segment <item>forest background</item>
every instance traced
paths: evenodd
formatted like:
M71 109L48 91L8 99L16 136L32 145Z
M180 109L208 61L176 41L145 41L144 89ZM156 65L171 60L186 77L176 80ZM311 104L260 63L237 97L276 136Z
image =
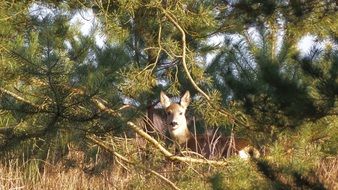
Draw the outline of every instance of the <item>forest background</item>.
M338 118L338 52L338 3L334 0L208 0L201 1L185 0L83 0L61 1L52 0L40 1L34 0L16 1L2 0L0 7L0 189L156 189L163 188L188 189L338 189ZM210 164L192 163L168 160L159 149L148 144L144 147L132 136L133 131L128 122L140 123L149 106L153 106L158 102L160 90L178 98L186 89L191 92L192 102L188 109L188 116L196 118L195 128L219 128L224 134L247 138L263 154L259 159L246 161L233 157L222 161L227 165L217 166ZM74 15L85 15L92 12L93 25L85 34L80 30L81 26L74 21ZM309 36L313 41L310 47L299 46L300 42Z

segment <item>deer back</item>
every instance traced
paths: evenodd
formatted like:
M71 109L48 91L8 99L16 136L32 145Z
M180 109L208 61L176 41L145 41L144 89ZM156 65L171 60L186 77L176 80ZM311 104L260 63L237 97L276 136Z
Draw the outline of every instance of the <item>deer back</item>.
M241 153L239 152L245 149L245 148L250 146L250 142L243 138L235 138L229 137L216 130L208 130L202 134L191 134L190 138L185 144L181 144L181 146L184 146L190 150L198 153L208 158L226 158L232 155L237 155ZM245 154L249 154L246 151Z

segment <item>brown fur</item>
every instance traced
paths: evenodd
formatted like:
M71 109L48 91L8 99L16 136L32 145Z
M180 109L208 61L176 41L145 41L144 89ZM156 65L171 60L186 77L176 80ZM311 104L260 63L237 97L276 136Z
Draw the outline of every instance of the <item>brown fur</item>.
M174 112L179 109L180 109L180 105L176 103L172 103L172 104L164 110L167 112Z
M204 134L194 136L189 131L189 139L185 142L179 145L182 147L184 147L190 150L200 154L206 157L207 158L219 158L223 157L227 158L231 155L238 154L239 151L249 146L250 144L251 143L247 140L242 138L233 138L231 142L231 138L224 136L224 135L217 132L208 135Z

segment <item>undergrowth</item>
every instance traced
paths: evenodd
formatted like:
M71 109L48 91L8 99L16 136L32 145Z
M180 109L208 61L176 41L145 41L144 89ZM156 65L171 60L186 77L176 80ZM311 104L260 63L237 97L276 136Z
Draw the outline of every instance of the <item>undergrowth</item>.
M105 142L117 152L134 163L131 164L114 156L92 143L79 146L70 142L64 150L65 153L61 155L48 153L45 159L21 156L16 154L8 154L0 159L0 189L63 189L67 190L76 189L169 189L173 188L166 181L151 173L147 169L154 171L161 175L181 189L211 189L215 190L230 189L338 189L338 170L337 139L338 135L336 118L333 117L306 123L296 129L285 131L278 135L278 139L271 144L266 145L268 150L267 154L256 160L242 160L235 156L226 160L228 164L224 166L203 165L180 162L173 162L166 158L152 146L139 139L132 138L110 137L102 138Z

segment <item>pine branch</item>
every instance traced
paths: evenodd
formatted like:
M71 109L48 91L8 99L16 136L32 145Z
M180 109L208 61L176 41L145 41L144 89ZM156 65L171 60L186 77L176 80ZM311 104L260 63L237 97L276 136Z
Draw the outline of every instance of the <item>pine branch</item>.
M6 94L7 95L13 98L18 101L30 106L34 108L35 110L44 112L48 112L48 110L43 106L39 106L32 102L16 94L1 87L0 88L0 93Z
M47 134L49 131L54 130L55 126L57 123L59 119L59 115L55 114L51 119L44 127L39 129L30 131L31 132L24 131L18 132L16 126L12 127L0 127L0 134L3 134L4 136L5 137L3 142L1 142L0 146L0 150L6 149L10 146L14 144L14 142L27 140L28 139L41 137Z

